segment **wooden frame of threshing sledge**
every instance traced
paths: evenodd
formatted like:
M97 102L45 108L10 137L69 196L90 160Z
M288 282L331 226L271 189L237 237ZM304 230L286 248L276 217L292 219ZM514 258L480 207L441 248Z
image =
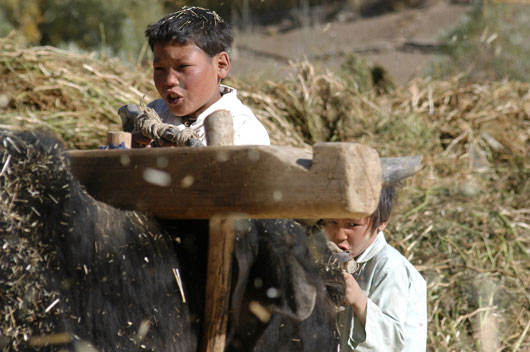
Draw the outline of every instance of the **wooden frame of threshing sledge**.
M311 151L287 146L232 146L233 131L231 116L226 111L218 111L206 118L205 129L209 147L199 148L164 148L142 149L69 151L73 173L93 197L117 208L142 211L159 218L186 219L209 219L209 241L204 326L201 348L202 352L223 352L225 344L234 235L232 222L236 218L285 218L308 219L357 217L370 215L377 207L381 188L415 173L421 166L421 157L380 158L375 150L367 146L354 143L316 143ZM126 133L109 133L109 141L117 144Z

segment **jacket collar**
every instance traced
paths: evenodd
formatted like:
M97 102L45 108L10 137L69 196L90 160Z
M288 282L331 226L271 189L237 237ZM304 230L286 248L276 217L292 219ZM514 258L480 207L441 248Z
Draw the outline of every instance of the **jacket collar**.
M377 235L376 239L374 241L356 260L357 263L360 264L367 262L380 252L385 246L387 243L385 239L384 234L381 230Z

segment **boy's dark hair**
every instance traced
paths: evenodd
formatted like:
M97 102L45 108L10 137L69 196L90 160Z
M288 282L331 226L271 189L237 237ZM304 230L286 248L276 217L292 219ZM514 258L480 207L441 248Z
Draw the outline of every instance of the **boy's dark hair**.
M377 208L375 212L370 216L371 226L371 232L375 231L380 224L389 220L392 210L394 203L396 192L395 186L389 186L381 190L379 203Z
M198 7L189 7L185 6L179 10L162 18L156 23L148 26L145 32L146 37L152 50L154 50L154 45L158 43L172 43L180 45L194 44L205 52L211 57L223 51L228 51L232 44L233 40L229 25L214 11Z

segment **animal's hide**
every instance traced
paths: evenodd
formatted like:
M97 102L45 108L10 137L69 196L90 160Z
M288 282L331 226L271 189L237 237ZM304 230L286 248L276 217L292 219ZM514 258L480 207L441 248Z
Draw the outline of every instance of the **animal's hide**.
M61 145L52 139L30 133L15 134L4 130L0 135L0 157L2 161L1 188L0 245L2 249L0 264L1 316L10 316L1 321L3 349L34 350L33 345L54 344L44 350L56 350L60 346L77 345L79 340L89 341L100 351L132 351L136 350L177 351L196 351L197 339L192 333L187 306L183 303L173 271L181 269L174 253L172 239L151 220L138 213L121 211L96 201L87 194L69 172L68 161Z
M335 306L318 274L319 270L308 250L306 229L294 221L288 220L246 220L236 224L235 262L237 277L232 295L231 338L227 350L236 351L336 351L338 342L338 334L335 327ZM257 314L253 308L257 305L271 316Z
M82 341L88 341L100 351L196 351L202 323L208 238L208 225L206 221L166 221L159 223L139 213L122 211L96 201L87 194L70 172L67 158L62 146L55 140L31 133L0 132L0 249L0 316L7 317L0 321L0 349L34 350L35 344L43 350L56 350L60 347L79 347ZM336 351L335 309L328 292L334 292L333 297L340 297L343 283L327 270L317 267L308 250L306 229L294 221L282 220L247 220L237 221L227 351ZM180 288L176 279L177 269L184 283ZM180 292L181 288L185 291L186 304Z

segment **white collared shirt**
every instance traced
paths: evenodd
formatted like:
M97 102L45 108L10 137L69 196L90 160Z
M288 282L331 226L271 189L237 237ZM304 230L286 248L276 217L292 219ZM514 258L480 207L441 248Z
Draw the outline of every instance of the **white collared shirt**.
M233 117L234 133L234 145L270 145L270 141L269 136L265 128L253 113L251 109L246 106L238 99L236 89L224 85L220 85L221 98L200 114L194 122L189 125L190 128L198 133L200 140L206 145L204 125L204 120L213 112L221 109L230 111ZM174 116L163 99L158 99L147 105L154 109L160 116L162 122L174 125L181 131L185 128L183 117Z
M345 311L339 313L338 319L339 329L344 336L341 337L341 351L426 351L427 327L426 283L421 275L407 259L386 242L383 232L379 232L375 240L356 260L360 267L353 275L360 287L368 297L366 323L364 327L354 314L351 306L346 307Z

